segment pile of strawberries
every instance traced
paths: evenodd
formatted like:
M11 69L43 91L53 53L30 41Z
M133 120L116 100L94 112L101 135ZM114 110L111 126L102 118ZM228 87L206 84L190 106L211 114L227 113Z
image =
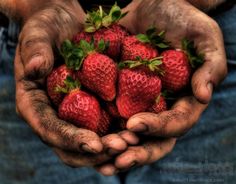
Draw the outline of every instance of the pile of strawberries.
M184 90L189 84L192 71L191 63L199 63L200 59L194 56L195 52L193 47L186 39L183 43L185 51L172 49L164 39L164 32L157 33L155 28L151 28L147 30L146 34L131 35L127 29L118 24L119 20L127 14L121 14L121 9L115 4L111 9L109 13L105 13L101 7L96 12L88 12L83 31L76 34L71 41L67 40L62 44L61 51L65 64L54 69L47 79L47 91L50 98L53 103L58 110L58 114L61 119L70 122L79 127L88 129L97 133L101 136L107 134L112 127L121 127L125 128L125 121L133 115L140 112L152 112L157 113L167 110L167 104L162 92L167 90L173 93L177 93Z

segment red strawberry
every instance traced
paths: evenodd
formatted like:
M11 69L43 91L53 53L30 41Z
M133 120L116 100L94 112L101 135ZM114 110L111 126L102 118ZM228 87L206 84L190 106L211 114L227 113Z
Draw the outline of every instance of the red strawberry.
M138 40L136 36L129 36L125 37L122 43L122 50L121 48L122 54L122 61L131 60L136 60L137 57L139 57L144 60L149 60L157 57L158 55L158 51L149 43L144 43Z
M73 36L72 41L75 43L79 44L80 42L80 40L86 40L87 42L91 42L91 41L93 34L85 32L81 31L83 32L80 32Z
M103 11L102 7L100 7L98 11L88 12L85 24L85 30L83 30L87 33L81 33L74 37L74 40L77 44L79 40L84 39L88 41L93 37L95 42L95 45L98 46L98 42L102 39L106 42L110 43L107 51L106 54L114 59L117 59L120 53L121 42L124 36L128 35L128 33L125 28L124 28L118 24L118 21L126 15L126 13L122 13L120 7L115 4L111 9L109 13L107 15L107 13ZM85 34L88 33L90 34Z
M157 100L156 98L155 104L151 105L153 106L148 109L149 112L158 113L162 112L167 110L167 105L164 97L160 95L161 96L158 96Z
M72 123L76 126L83 128L88 129L97 133L100 135L105 133L108 129L109 123L100 108L99 102L96 99L96 98L89 94L80 90L81 89L74 89L66 96L62 102L59 107L59 117L64 120Z
M127 119L133 115L137 113L146 111L148 107L150 107L153 102L160 93L161 89L161 81L158 76L154 73L143 69L143 67L137 67L139 68L129 69L122 69L119 74L118 92L118 96L116 102L119 112L122 117Z
M116 82L117 76L118 70L117 72L117 67L113 60L105 55L94 52L95 53L91 53L84 59L83 64L81 70L78 71L78 76L82 84L89 89L96 93L103 99L107 101L111 101L115 98L116 94Z
M93 37L94 41L95 47L98 47L98 44L100 40L104 40L107 44L108 42L108 47L106 51L106 54L111 57L113 58L117 58L120 53L121 42L117 33L114 33L112 29L104 28L102 28L100 29L94 33L91 33L81 32L77 34L73 37L73 42L77 44L82 40L85 40L90 43Z
M103 28L94 33L80 32L75 35L74 36L72 40L75 43L79 43L81 39L82 40L86 40L87 42L91 42L92 38L93 37L94 37L95 45L97 45L100 40L103 39L104 39L104 41L109 43L109 46L108 55L117 56L117 49L120 50L121 41L127 36L129 35L129 34L128 30L124 27L118 24L114 24L107 28Z
M47 78L47 91L49 96L53 103L57 106L60 104L63 99L65 95L66 94L58 91L56 90L59 88L65 88L66 84L64 83L65 79L69 76L73 78L74 73L73 72L73 71L67 68L66 65L63 65L53 70L49 76Z
M120 41L119 35L112 30L108 28L103 28L98 30L94 33L94 37L95 45L97 45L100 40L104 40L105 42L109 44L107 51L106 49L106 54L111 57L114 58L118 58L118 57L120 53L121 43L121 39Z
M96 93L102 98L106 101L111 101L115 98L116 94L116 81L118 72L117 67L115 63L112 59L105 55L98 53L94 48L94 44L90 44L84 40L81 40L79 44L73 44L68 40L63 43L62 47L61 52L64 57L66 65L77 70L77 75L83 85L92 91ZM100 41L98 45L99 45L98 49L103 50L105 47L104 41Z
M162 69L165 71L164 76L161 76L162 83L164 88L171 91L178 91L184 88L189 82L190 81L191 69L188 59L188 58L184 52L183 51L171 50L166 50L168 51L164 51L161 55L163 57L162 62Z
M128 29L120 25L115 23L116 24L112 24L109 28L110 29L118 35L120 41L124 41L122 40L127 36L129 36L129 31L127 30Z

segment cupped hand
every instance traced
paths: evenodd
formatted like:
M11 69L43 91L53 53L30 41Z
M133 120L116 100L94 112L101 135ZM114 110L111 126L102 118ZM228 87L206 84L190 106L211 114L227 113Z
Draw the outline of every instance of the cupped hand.
M205 14L191 5L187 1L181 0L177 1L173 0L135 0L124 10L132 12L120 22L134 33L146 32L145 30L154 25L160 31L165 31L165 36L167 41L171 42L172 46L176 48L181 48L181 42L184 37L194 42L197 52L204 55L204 64L194 72L192 79L192 93L187 96L180 99L174 104L170 110L158 114L150 113L139 113L130 118L127 123L127 129L141 135L150 136L143 141L139 146L128 147L127 151L118 156L115 161L113 166L116 170L127 169L134 165L140 165L149 164L158 160L173 149L177 137L182 135L192 128L196 123L207 106L212 96L213 88L217 85L226 77L227 69L226 59L222 34L220 29L216 22ZM111 167L111 165L99 167L100 172Z
M58 118L56 111L52 108L45 89L45 79L52 69L54 65L54 50L59 47L63 40L70 38L81 29L85 14L79 4L76 0L71 0L67 1L57 1L49 3L40 10L28 17L23 26L19 39L19 43L17 47L15 61L16 98L16 106L18 114L29 124L36 134L47 144L52 147L61 160L66 164L73 167L88 166L93 166L107 161L113 157L111 156L127 149L127 141L118 134L116 135L112 134L101 138L94 132L76 127L69 123ZM136 141L137 138L130 136L126 136L128 141Z

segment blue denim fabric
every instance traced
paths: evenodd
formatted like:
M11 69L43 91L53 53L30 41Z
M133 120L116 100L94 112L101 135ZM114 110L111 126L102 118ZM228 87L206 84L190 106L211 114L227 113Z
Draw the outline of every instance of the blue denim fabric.
M211 102L208 108L203 114L200 120L196 126L178 141L172 153L163 159L153 164L146 166L133 169L128 173L125 181L129 184L139 184L196 183L200 184L207 183L225 183L234 184L236 180L236 110L235 106L236 102L236 64L236 30L236 5L233 9L215 18L222 30L224 35L228 61L229 61L229 74L225 81L216 89ZM62 184L80 183L103 184L110 183L114 184L119 183L118 177L104 177L89 168L75 169L70 168L62 164L49 147L45 146L32 131L25 122L18 118L15 113L14 90L14 80L12 75L13 55L14 49L13 45L8 55L5 50L3 55L3 48L9 47L5 42L1 41L3 37L0 36L0 119L0 184L39 184L64 183ZM9 33L4 30L4 36L6 39Z

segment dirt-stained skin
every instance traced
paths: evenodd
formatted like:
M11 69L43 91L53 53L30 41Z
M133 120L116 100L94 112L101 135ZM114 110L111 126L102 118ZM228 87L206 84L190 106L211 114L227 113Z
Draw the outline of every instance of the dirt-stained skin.
M20 35L18 48L16 54L15 63L16 93L16 102L18 112L41 138L45 142L55 148L54 150L65 163L75 167L100 165L102 169L101 164L111 158L104 152L102 143L108 147L113 145L109 141L125 141L124 134L116 135L112 138L108 136L100 138L94 133L87 130L79 129L70 124L59 119L51 106L45 91L43 83L46 76L51 70L54 64L53 50L60 45L61 41L72 36L76 32L81 28L81 23L84 19L84 13L76 0L69 0L65 1L53 0L46 4L44 0L38 1L42 3L38 10L33 12L28 11L26 7L37 7L34 0L18 0L18 4L11 3L15 0L0 0L0 11L4 11L7 15L15 17L19 16L23 16L23 28ZM194 40L197 50L205 55L205 61L204 66L193 75L192 84L193 92L195 96L186 97L175 104L171 110L159 115L147 113L136 115L145 123L149 126L145 134L154 137L163 136L167 139L154 139L147 140L136 146L130 146L111 163L115 171L130 168L134 163L138 165L148 164L159 159L171 151L175 144L176 138L168 138L170 136L178 136L183 134L193 126L200 116L210 99L212 91L212 87L207 91L203 90L202 83L207 86L209 82L213 87L223 80L227 72L226 61L222 35L216 22L184 0L134 0L129 7L131 13L121 23L128 26L132 32L143 32L151 25L155 26L161 31L166 30L166 39L171 42L174 47L180 48L180 39L185 37ZM83 153L88 150L91 152L102 152L94 157L88 154ZM220 1L210 1L213 3L220 3ZM155 122L160 122L157 127ZM130 120L128 127L132 124ZM200 104L199 101L200 101L206 104ZM142 122L136 119L135 122ZM75 151L77 154L70 153ZM21 12L25 9L24 14ZM81 11L81 15L77 14Z

